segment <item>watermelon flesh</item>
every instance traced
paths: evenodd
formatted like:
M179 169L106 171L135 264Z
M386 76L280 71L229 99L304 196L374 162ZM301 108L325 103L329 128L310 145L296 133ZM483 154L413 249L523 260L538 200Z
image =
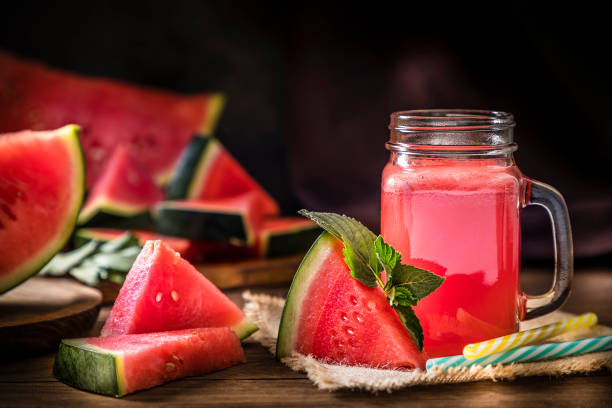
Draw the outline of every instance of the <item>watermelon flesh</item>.
M89 391L118 397L183 377L203 374L229 367L246 361L239 339L232 331L224 327L218 328L201 328L154 333L127 335L99 338L86 338L62 340L54 365L53 373L56 378L70 385Z
M230 198L242 195L246 193L256 193L263 206L263 213L269 215L277 215L280 211L277 203L248 173L217 139L210 137L195 136L185 149L177 165L177 169L173 179L168 188L168 200L201 200L205 201Z
M149 209L164 196L163 192L158 188L147 172L130 154L126 147L122 145L115 150L106 168L90 193L79 215L78 223L94 225L115 224L121 223L139 225L148 223L149 215Z
M394 369L424 369L427 358L417 348L396 314L389 305L383 291L377 287L368 287L352 277L344 261L342 242L329 234L323 233L304 258L295 276L288 294L280 325L277 346L277 358L289 357L294 352L311 356L328 363Z
M73 230L78 212L83 201L85 170L78 135L79 130L78 126L70 125L56 130L43 132L25 131L0 136L0 293L12 288L34 274L63 247Z
M245 338L258 328L247 319L242 311L212 283L176 252L159 240L147 241L128 274L105 324L101 331L102 336L145 333L203 327L230 327L241 339Z
M103 172L116 146L127 143L129 150L136 154L137 160L158 183L168 182L182 149L196 132L212 133L223 104L223 97L218 94L201 94L186 96L130 85L116 81L93 78L68 73L14 57L0 50L0 131L9 132L25 129L43 130L56 128L71 123L78 123L82 128L81 138L87 166L87 187L91 188Z

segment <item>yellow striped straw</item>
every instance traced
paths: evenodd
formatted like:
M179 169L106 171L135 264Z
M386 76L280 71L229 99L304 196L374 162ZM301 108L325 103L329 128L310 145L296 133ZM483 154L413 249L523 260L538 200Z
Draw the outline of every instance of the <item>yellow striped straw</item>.
M470 344L466 345L463 350L463 356L470 360L479 358L503 351L534 343L557 335L562 333L596 325L598 320L597 316L593 313L588 313L537 328L519 332L478 343Z

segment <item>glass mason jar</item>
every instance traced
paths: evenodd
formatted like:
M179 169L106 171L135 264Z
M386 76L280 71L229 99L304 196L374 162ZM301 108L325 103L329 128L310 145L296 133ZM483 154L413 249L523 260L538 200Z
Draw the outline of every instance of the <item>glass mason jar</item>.
M510 113L475 110L415 110L392 113L390 127L390 139L386 146L391 153L382 175L381 233L386 241L402 253L402 261L446 277L439 289L418 303L416 313L423 327L426 353L431 357L461 354L464 345L516 332L519 320L532 318L559 308L569 295L573 271L573 248L569 216L563 197L552 187L525 177L514 163L513 153L518 147L513 141L514 118ZM521 292L519 284L520 250L520 216L522 208L533 203L546 208L551 217L555 250L555 278L552 288L543 296L527 296Z

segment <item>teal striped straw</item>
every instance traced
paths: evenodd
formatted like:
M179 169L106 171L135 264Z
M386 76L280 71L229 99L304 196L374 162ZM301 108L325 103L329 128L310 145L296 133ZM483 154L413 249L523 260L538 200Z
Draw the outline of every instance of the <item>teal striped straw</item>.
M612 336L599 336L601 337L588 338L571 341L528 346L522 347L501 352L490 355L473 360L468 360L462 355L453 356L429 359L426 364L427 370L436 367L440 367L445 370L452 367L460 367L483 366L550 359L612 349Z

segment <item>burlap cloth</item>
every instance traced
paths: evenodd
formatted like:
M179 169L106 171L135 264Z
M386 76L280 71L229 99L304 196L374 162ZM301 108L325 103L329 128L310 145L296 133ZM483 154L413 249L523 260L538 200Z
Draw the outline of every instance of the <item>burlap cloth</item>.
M551 375L562 375L595 371L605 368L612 370L612 351L606 351L545 361L481 367L451 368L445 371L439 368L427 371L418 370L404 371L326 364L320 362L311 357L296 353L281 361L294 370L306 372L310 380L321 389L334 390L345 388L368 390L372 392L385 391L390 392L397 389L409 386L479 381L484 380L511 380L520 376ZM248 291L243 293L245 303L244 310L246 314L260 329L251 336L251 341L259 342L274 354L284 299L261 294L254 294ZM566 333L544 341L546 342L561 341L612 334L612 328L606 326L598 325L594 327ZM520 327L523 330L561 320L574 315L558 311L548 315L522 323Z

